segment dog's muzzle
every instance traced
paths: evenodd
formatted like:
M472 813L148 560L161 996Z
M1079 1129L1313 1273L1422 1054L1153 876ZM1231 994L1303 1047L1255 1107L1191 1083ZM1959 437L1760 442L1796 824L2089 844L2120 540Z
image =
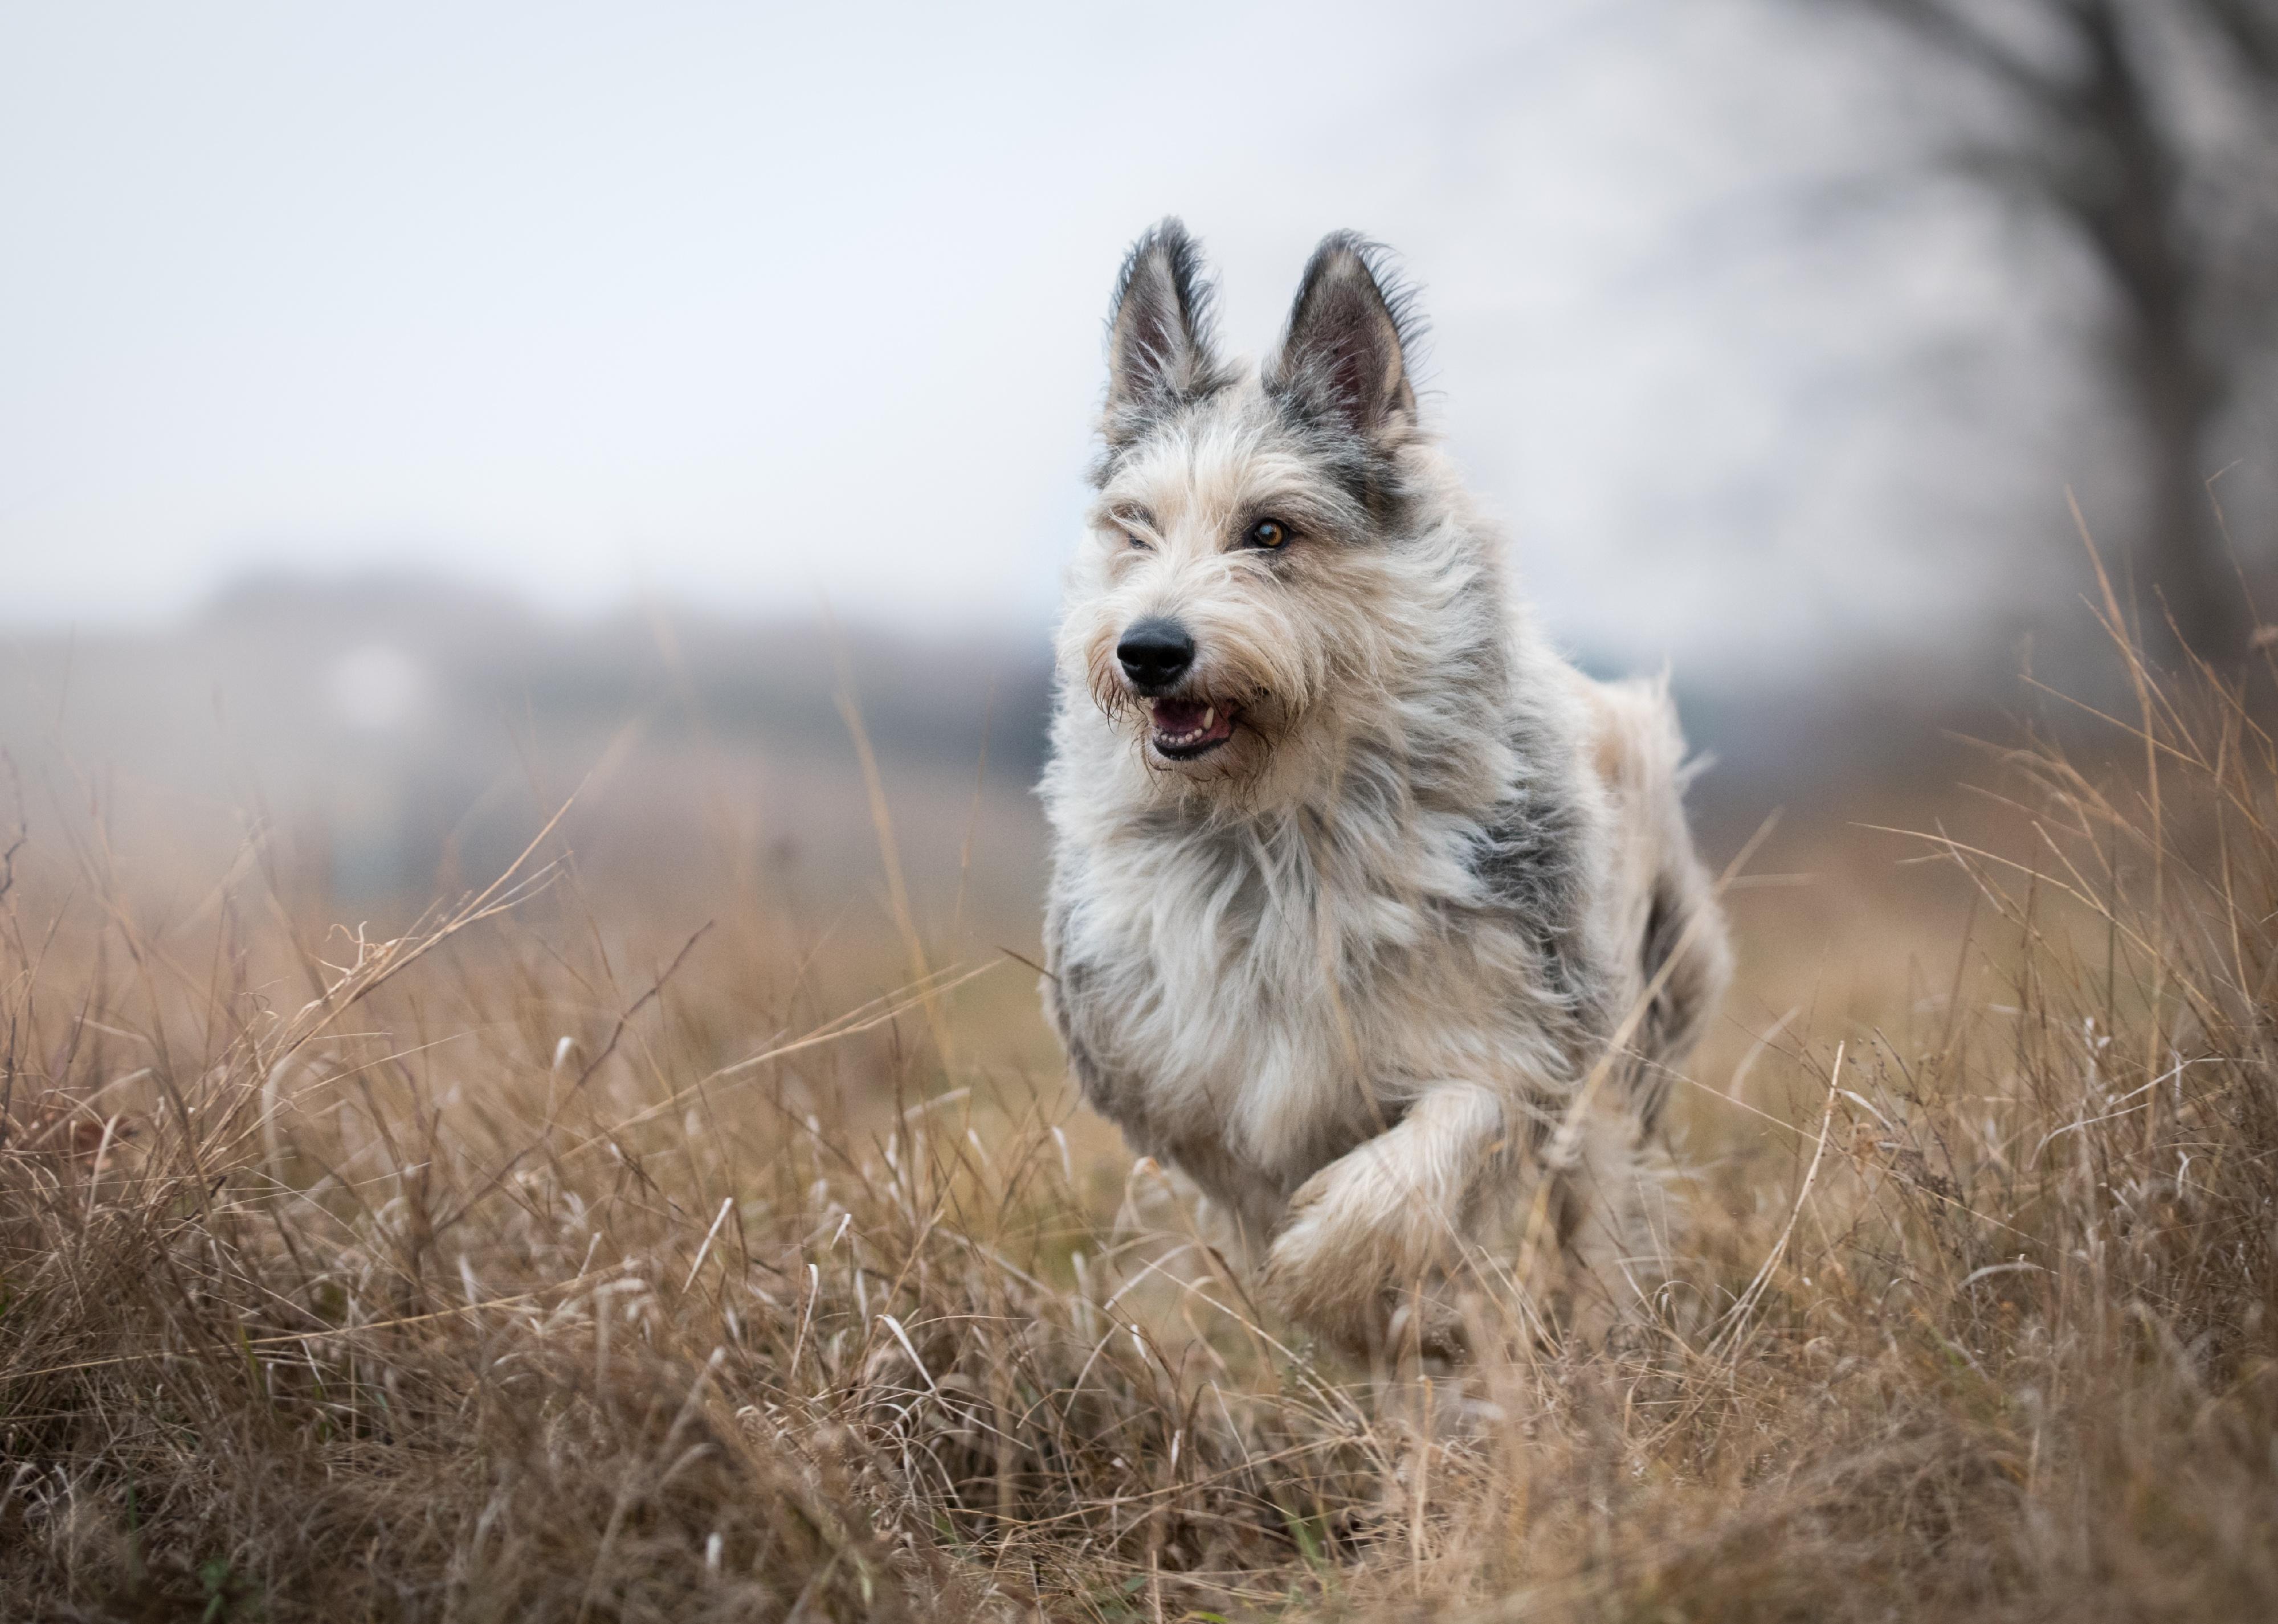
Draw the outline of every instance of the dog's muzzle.
M1191 760L1223 745L1232 735L1235 709L1192 694L1173 698L1173 692L1193 669L1197 648L1190 633L1174 620L1156 616L1136 622L1127 630L1115 648L1118 663L1132 690L1148 703L1151 721L1150 745L1158 755L1172 761Z

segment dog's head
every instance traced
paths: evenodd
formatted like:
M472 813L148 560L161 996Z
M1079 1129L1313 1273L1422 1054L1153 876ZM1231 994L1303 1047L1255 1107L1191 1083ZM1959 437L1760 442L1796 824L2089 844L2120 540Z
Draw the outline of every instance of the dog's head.
M1142 236L1125 262L1110 310L1108 387L1089 535L1074 571L1059 645L1063 669L1132 739L1145 767L1195 788L1257 785L1320 759L1351 699L1386 693L1420 606L1397 541L1411 531L1422 443L1409 365L1416 333L1404 293L1387 278L1381 252L1349 233L1326 238L1307 264L1280 341L1261 368L1235 368L1218 356L1211 326L1212 294L1194 241L1175 219Z

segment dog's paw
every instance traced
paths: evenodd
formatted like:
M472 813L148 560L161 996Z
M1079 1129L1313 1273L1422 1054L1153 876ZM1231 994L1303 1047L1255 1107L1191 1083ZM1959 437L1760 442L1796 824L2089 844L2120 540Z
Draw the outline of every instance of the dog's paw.
M1339 1244L1334 1207L1323 1205L1324 1175L1317 1174L1293 1196L1285 1219L1268 1246L1261 1272L1268 1291L1278 1301L1311 1293L1317 1277L1334 1274L1326 1265Z
M1295 1213L1266 1254L1261 1275L1264 1295L1281 1312L1347 1352L1362 1357L1403 1357L1410 1351L1433 1358L1462 1358L1470 1342L1464 1313L1434 1268L1412 1267L1417 1237L1380 1212L1357 1214L1350 1205L1341 1205L1334 1184L1324 1190L1301 1190Z
M1381 1293L1369 1288L1373 1274L1365 1268L1336 1268L1311 1234L1302 1232L1280 1237L1267 1253L1259 1278L1261 1296L1293 1321L1344 1349L1364 1352L1376 1341L1386 1314Z
M1268 1247L1260 1274L1265 1298L1293 1319L1342 1344L1365 1347L1375 1340L1386 1320L1390 1279L1387 1263L1401 1252L1395 1237L1384 1232L1383 1216L1371 1199L1366 1169L1341 1162L1316 1173L1293 1197L1285 1222Z

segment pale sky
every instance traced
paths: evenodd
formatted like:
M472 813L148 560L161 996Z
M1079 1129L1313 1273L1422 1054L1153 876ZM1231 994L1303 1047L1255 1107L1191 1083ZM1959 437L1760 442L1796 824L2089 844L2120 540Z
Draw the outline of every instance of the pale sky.
M1425 291L1427 404L1513 535L1515 558L1563 638L1628 659L1746 659L1983 609L1986 532L2061 501L2041 463L1989 458L1941 403L2041 375L2054 343L2048 320L2018 306L1997 218L1951 191L1834 226L1803 211L1912 127L1895 76L1775 0L1527 0L1501 4L1046 7L0 4L0 622L145 623L182 613L248 569L432 569L582 613L646 592L727 610L835 609L906 623L1041 624L1077 529L1106 298L1122 248L1157 216L1183 214L1222 270L1227 337L1253 354L1268 345L1310 244L1330 227L1357 226L1392 244Z

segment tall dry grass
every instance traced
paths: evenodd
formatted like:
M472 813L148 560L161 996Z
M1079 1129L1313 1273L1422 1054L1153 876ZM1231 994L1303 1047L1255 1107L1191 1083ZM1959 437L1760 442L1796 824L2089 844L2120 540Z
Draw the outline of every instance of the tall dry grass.
M0 904L0 1591L9 1617L106 1619L820 1619L2267 1617L2278 1605L2278 1378L2272 1314L2278 1120L2271 1022L2278 967L2278 745L2222 683L2141 672L2137 715L2105 722L2107 755L2029 742L1988 765L2004 799L1984 839L1924 834L1919 848L1971 876L1976 921L1888 1025L1792 1025L1694 1082L1688 1222L1647 1331L1602 1352L1519 1337L1476 1368L1366 1372L1316 1357L1196 1248L1155 1180L1119 1156L1051 1074L977 1059L982 1015L1025 1000L1019 968L934 963L913 932L874 946L921 977L868 1005L825 1002L827 949L793 946L734 895L693 938L652 938L637 908L596 903L548 839L500 883L386 938L305 924L255 860L156 921L114 879L101 846L12 854Z

